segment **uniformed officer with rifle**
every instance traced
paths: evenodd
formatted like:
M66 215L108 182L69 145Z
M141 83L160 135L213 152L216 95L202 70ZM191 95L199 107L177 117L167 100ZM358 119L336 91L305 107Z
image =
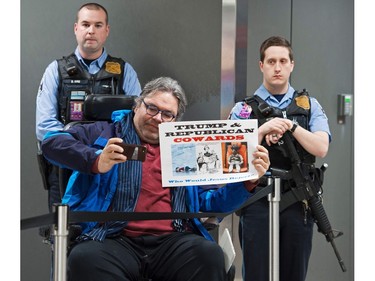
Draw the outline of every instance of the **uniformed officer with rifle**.
M279 241L280 281L304 281L307 275L308 265L312 247L313 227L316 220L320 221L318 225L319 230L323 232L330 243L334 238L328 220L322 222L326 217L317 194L321 188L314 189L322 179L323 171L314 168L316 157L324 158L327 154L331 137L327 116L318 101L305 91L295 91L288 81L294 67L294 60L292 48L287 39L277 36L272 36L261 43L259 67L263 75L263 83L255 92L253 96L235 104L228 119L258 119L259 133L259 141L269 150L272 171L289 177L281 177L281 209L279 221L280 226ZM240 213L239 233L240 243L243 254L243 281L269 281L269 210L269 203L265 197L242 209ZM298 161L291 152L291 148L295 149ZM293 194L286 200L285 194ZM298 196L292 192L298 190Z

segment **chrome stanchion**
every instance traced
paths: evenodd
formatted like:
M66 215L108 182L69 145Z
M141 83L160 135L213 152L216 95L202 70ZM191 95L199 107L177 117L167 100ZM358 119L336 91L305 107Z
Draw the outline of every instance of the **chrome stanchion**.
M280 178L274 176L273 187L273 192L268 195L269 207L269 281L279 281L279 213L280 191ZM268 184L272 184L272 179L270 176L268 179Z
M57 216L57 225L54 225L54 229L53 233L54 237L54 281L66 281L67 279L66 273L67 261L67 257L68 235L69 231L68 230L68 205L63 205L59 204L53 206L55 212Z

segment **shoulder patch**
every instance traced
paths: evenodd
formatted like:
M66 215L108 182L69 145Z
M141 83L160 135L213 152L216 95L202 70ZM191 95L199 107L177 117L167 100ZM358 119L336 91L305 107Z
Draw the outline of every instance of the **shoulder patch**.
M113 74L121 74L121 65L117 62L106 62L105 65L105 71L106 71Z
M249 119L250 117L251 111L251 107L244 102L237 102L233 108L232 109L228 117L228 119L236 120L237 119Z
M242 103L242 107L240 112L238 113L240 114L238 114L241 119L249 119L250 117L251 112L252 110L250 106L245 103Z
M310 109L309 97L305 95L301 95L303 96L296 97L295 99L297 106L301 107L302 108L307 110Z

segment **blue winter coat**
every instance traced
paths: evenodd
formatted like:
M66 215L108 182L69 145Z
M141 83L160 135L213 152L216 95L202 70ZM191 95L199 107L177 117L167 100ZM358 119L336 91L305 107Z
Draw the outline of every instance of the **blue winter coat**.
M123 118L132 118L133 114L128 111L124 111L120 113L116 111L113 116L115 123L102 122L98 122L82 125L77 125L65 131L58 131L47 134L42 143L42 150L46 158L54 164L64 168L75 170L70 178L62 202L69 205L72 211L107 211L115 195L118 177L118 165L115 165L109 172L102 174L92 174L91 168L99 154L101 153L109 138L116 137L121 137L120 130L121 122L118 122ZM186 210L189 212L216 212L227 213L232 212L239 208L245 201L251 197L252 193L249 193L242 182L228 184L219 188L219 186L197 186L179 187L186 188ZM199 219L193 219L194 230L208 239L213 240L208 231L204 228ZM96 222L83 223L84 233L88 232L96 226ZM134 210L138 200L132 200L129 204L130 210ZM138 136L132 140L125 140L129 143L139 143ZM140 192L140 186L135 185L137 199ZM141 162L139 162L138 173L142 170Z

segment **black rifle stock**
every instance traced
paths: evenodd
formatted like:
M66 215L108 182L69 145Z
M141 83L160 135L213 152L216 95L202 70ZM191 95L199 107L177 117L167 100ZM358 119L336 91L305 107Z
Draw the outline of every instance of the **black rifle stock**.
M310 172L312 171L305 165L301 161L291 137L291 132L287 131L282 137L281 141L284 141L288 151L288 155L291 160L291 171L281 171L276 169L272 169L272 174L279 175L282 179L283 177L292 178L295 182L297 187L291 187L291 192L296 196L298 200L306 200L311 210L312 215L319 231L324 235L327 241L331 244L343 272L346 272L346 268L335 244L334 239L342 235L342 232L333 230L325 211L318 191L322 189L321 182L319 179L313 180ZM321 168L320 167L322 174L327 167L326 163Z

